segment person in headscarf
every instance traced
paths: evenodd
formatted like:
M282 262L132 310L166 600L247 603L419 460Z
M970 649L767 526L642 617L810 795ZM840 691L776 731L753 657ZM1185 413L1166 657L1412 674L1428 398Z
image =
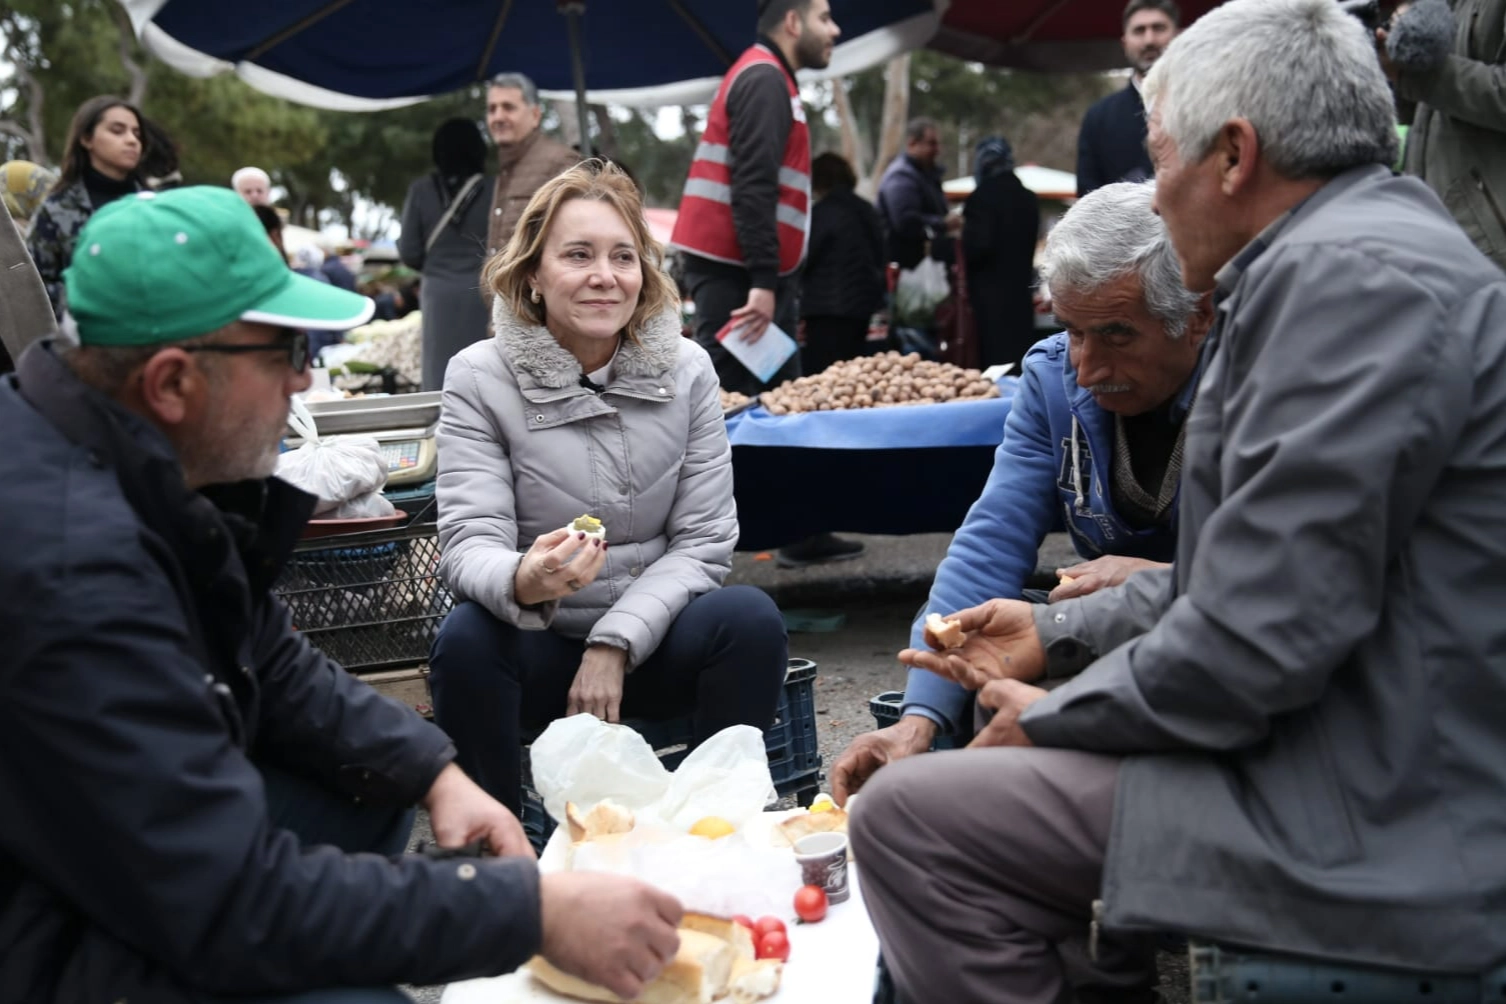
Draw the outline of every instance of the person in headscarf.
M7 210L18 231L24 239L29 229L30 223L49 191L57 181L57 172L31 161L17 160L0 165L0 194Z
M490 182L485 176L487 148L477 124L470 119L454 118L444 121L435 132L432 148L435 170L411 183L404 205L398 248L402 262L421 273L423 295L422 390L441 390L449 358L472 343L486 337L488 319L480 281L481 268L486 261Z
M1012 148L1005 138L993 135L979 142L974 152L975 189L965 202L962 238L969 295L978 334L982 366L1020 362L1036 339L1032 295L1035 253L1040 219L1038 199L1016 176Z

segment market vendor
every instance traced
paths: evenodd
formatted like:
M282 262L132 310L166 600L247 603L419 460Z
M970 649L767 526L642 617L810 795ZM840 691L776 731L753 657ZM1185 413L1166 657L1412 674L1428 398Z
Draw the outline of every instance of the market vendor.
M788 666L783 618L767 594L750 586L723 587L737 537L731 458L715 370L705 349L682 336L678 298L646 226L636 185L616 166L592 160L556 176L535 192L507 246L484 270L484 284L494 294L493 337L455 355L446 373L438 438L440 574L457 599L433 646L431 676L436 720L456 741L461 765L493 796L516 810L520 804L520 758L524 735L567 713L589 712L606 721L692 716L695 743L735 724L770 727Z
M64 279L81 346L32 344L0 387L0 422L13 438L0 463L6 533L23 544L0 552L0 1000L51 1004L80 1002L374 1004L408 1000L390 986L505 973L538 953L570 972L631 998L674 952L679 904L657 890L621 876L540 875L518 820L459 771L449 739L407 707L382 696L319 653L290 626L287 608L269 592L315 501L272 477L291 395L309 387L307 328L347 328L370 316L370 300L292 274L243 200L225 187L125 195L91 215ZM438 843L454 848L483 838L501 858L447 860L404 854L416 804L427 807Z
M1000 596L1020 597L1046 533L1065 527L1084 562L1062 570L1064 581L1050 594L1053 600L1085 595L1170 560L1175 548L1179 478L1185 422L1201 370L1202 347L1211 317L1210 303L1185 289L1164 225L1152 209L1153 183L1117 183L1099 189L1080 200L1052 230L1041 265L1064 333L1043 340L1028 353L989 480L953 539L938 570L924 612L948 614ZM971 699L964 687L921 668L910 669L900 722L856 737L833 768L834 791L842 801L884 763L928 749L938 734L967 734L972 728ZM912 647L924 647L922 616L912 628Z

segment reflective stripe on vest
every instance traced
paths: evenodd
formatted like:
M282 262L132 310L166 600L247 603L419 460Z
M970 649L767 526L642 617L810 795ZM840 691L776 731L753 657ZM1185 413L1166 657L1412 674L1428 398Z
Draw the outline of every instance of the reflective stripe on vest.
M767 62L780 68L791 100L792 121L778 176L779 190L775 216L779 245L779 275L789 275L799 268L807 247L810 198L810 135L796 86L774 54L758 44L744 52L722 81L708 116L707 125L691 164L670 245L712 260L735 264L745 264L733 220L728 118L725 99L739 73L752 66Z

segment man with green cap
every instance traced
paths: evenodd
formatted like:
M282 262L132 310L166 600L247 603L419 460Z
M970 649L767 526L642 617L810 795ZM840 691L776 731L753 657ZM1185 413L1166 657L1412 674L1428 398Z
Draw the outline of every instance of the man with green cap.
M0 383L0 423L10 438L0 462L0 507L9 544L0 560L0 988L0 1001L210 1002L226 999L330 1004L402 1000L392 983L432 983L509 971L538 952L563 969L631 998L675 955L679 904L630 878L565 873L540 876L517 819L461 773L448 738L408 709L381 697L308 645L269 590L312 508L312 498L271 477L291 395L309 386L306 330L351 328L371 316L371 301L288 271L248 206L230 189L189 188L130 196L101 209L83 229L65 283L80 346L36 343ZM426 806L441 847L484 841L497 857L475 858L403 855L414 804Z

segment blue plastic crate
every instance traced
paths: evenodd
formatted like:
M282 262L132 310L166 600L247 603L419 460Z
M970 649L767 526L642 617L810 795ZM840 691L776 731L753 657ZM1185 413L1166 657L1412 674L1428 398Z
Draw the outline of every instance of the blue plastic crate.
M765 746L776 791L782 796L794 796L801 805L809 805L819 789L821 761L818 744L814 694L817 665L808 659L791 659L773 724L765 733ZM626 721L653 745L666 767L672 770L685 758L692 735L689 717L663 722ZM525 746L523 760L522 821L525 833L540 852L555 828L555 823L545 810L541 797L532 789L528 750Z

